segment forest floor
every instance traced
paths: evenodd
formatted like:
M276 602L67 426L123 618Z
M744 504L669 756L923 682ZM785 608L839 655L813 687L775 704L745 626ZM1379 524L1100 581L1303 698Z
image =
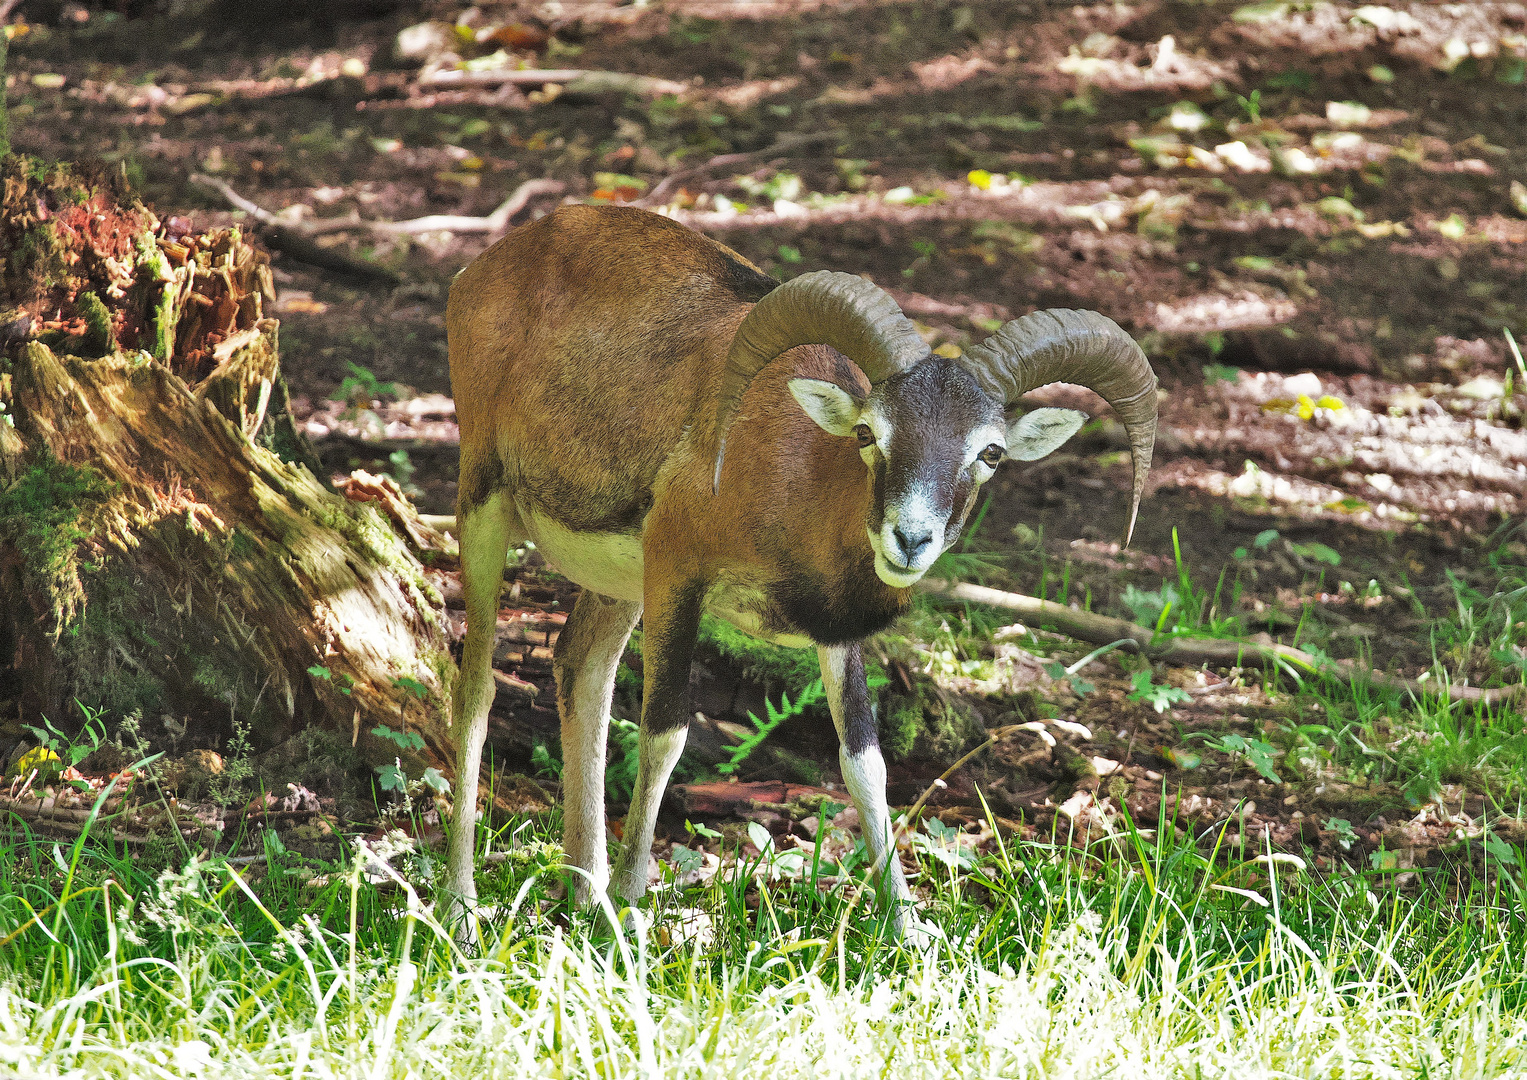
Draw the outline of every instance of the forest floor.
M205 226L249 219L191 174L210 174L298 231L351 214L364 222L489 213L527 180L555 179L565 191L532 199L516 223L568 199L658 205L781 277L826 268L867 275L892 292L933 345L950 354L1036 307L1096 308L1143 342L1162 380L1162 435L1133 547L1119 548L1129 465L1116 424L1099 421L1046 461L1003 465L957 567L998 587L1077 604L1185 635L1270 636L1391 672L1474 686L1520 686L1527 677L1526 372L1503 331L1527 335L1527 21L1520 4L908 3L667 0L658 4L419 4L379 19L241 26L237 17L134 16L73 4L12 40L8 94L14 149L43 157L120 161L151 207ZM1058 672L1091 650L986 611L929 603L872 646L889 680L881 698L894 804L905 806L989 727L1038 721L952 779L932 811L982 845L996 833L1100 835L1159 816L1206 836L1390 874L1472 862L1491 828L1520 843L1527 742L1520 706L1491 709L1258 670L1171 670L1113 652L1070 677ZM401 285L381 288L277 255L282 353L296 408L329 468L391 471L433 513L451 513L457 461L443 316L449 278L491 239L459 230L386 237L353 224L314 238L401 274ZM572 589L530 558L506 611L494 737L504 810L546 809L556 773L549 649ZM751 804L693 783L676 794L660 858L691 842L685 819L721 824L745 842L745 817L784 842L835 788L835 739L819 708L791 719L740 767ZM712 780L748 711L809 688L787 657L754 656L714 631L696 675L697 708L710 720L687 779ZM595 69L669 81L622 91L452 84L457 59L480 73L516 66ZM1050 387L1032 398L1099 408L1084 392ZM398 32L433 17L439 24L397 55ZM268 787L300 779L268 764Z

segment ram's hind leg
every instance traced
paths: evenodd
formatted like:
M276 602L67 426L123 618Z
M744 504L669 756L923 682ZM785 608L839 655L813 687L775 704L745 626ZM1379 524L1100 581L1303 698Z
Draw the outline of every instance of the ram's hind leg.
M477 794L481 759L495 687L492 670L498 608L506 556L512 541L522 534L510 492L500 489L472 508L462 507L459 522L463 588L466 607L467 634L453 702L453 720L457 742L457 777L454 818L450 835L447 868L447 884L453 916L469 914L476 898L473 861Z
M609 709L618 666L633 628L643 609L640 602L613 599L584 589L557 640L554 655L563 758L564 848L568 864L587 873L574 881L574 895L580 904L605 891L609 878L605 831L604 778Z

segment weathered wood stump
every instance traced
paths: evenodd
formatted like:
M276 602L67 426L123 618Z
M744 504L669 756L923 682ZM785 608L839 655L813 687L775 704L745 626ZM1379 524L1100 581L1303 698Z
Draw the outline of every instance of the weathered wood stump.
M277 323L263 314L274 297L267 257L230 228L194 236L182 220L162 223L110 175L10 157L0 167L0 344L7 352L0 368L0 724L79 721L82 709L106 709L108 718L136 714L147 731L206 733L193 744L217 745L238 726L257 744L271 745L314 723L341 731L370 759L391 761L398 748L368 733L377 724L421 732L431 763L449 762L448 696L453 670L437 574L425 566L440 539L405 502L361 483L350 499L333 492L315 476L315 460L292 422L279 366Z

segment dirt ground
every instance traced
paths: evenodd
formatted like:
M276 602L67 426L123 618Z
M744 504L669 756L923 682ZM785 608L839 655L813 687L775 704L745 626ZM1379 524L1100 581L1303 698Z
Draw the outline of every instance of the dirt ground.
M645 4L340 4L309 20L295 4L277 24L246 22L236 6L129 3L21 5L32 27L13 39L8 82L12 141L20 153L121 162L151 206L205 226L245 219L192 173L212 174L295 229L351 215L367 221L488 213L526 180L552 178L565 192L533 199L515 222L549 211L559 198L654 203L782 277L823 267L867 275L891 290L933 344L951 351L978 341L1000 321L1042 307L1096 308L1119 321L1144 343L1162 380L1162 433L1133 549L1118 550L1129 473L1117 425L1098 423L1049 460L1002 467L975 548L1000 558L991 583L1027 592L1089 594L1094 609L1122 614L1125 587L1154 591L1177 576L1173 543L1201 589L1230 569L1238 613L1286 640L1295 628L1333 654L1414 676L1433 662L1426 623L1403 598L1446 604L1448 572L1475 574L1497 528L1527 509L1527 396L1502 330L1527 334L1527 12L1523 4L928 3L659 0ZM1165 714L1125 697L1129 678L1103 662L1088 671L1098 691L1079 700L1038 669L1004 691L941 684L992 726L1023 716L1022 690L1036 690L1089 733L1013 739L933 802L949 823L979 820L974 781L1012 828L1106 830L1121 807L1150 822L1167 790L1183 825L1233 822L1233 835L1332 858L1376 849L1428 851L1485 808L1480 793L1456 790L1429 810L1387 787L1279 785L1233 763L1184 769L1172 751L1194 729L1254 733L1307 707L1266 693L1259 674L1169 672L1192 699ZM316 239L399 272L395 289L349 278L277 254L282 355L297 406L328 467L385 469L416 486L425 511L451 513L456 459L443 318L447 282L491 237L441 229L400 240L352 227ZM533 740L555 732L548 653L569 589L530 567L502 649L512 684L500 697L493 743L503 763L524 769ZM424 83L457 61L625 72L677 84L634 92ZM791 723L789 744L834 777L831 731L814 716ZM909 803L948 761L911 757L892 768L892 802ZM332 401L355 364L395 393ZM779 832L794 829L784 788L750 812ZM700 678L697 704L732 722L746 710ZM399 31L437 19L437 44L398 55ZM1100 411L1086 393L1053 387L1032 397ZM1339 839L1318 823L1335 815L1355 828ZM546 783L513 787L534 805Z

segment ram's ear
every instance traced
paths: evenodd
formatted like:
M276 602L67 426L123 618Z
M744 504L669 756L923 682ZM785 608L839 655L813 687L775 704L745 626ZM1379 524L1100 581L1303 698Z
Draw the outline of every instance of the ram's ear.
M1024 461L1038 460L1053 452L1079 430L1090 418L1083 412L1064 408L1044 407L1027 412L1009 425L1006 436L1009 457Z
M807 378L795 378L788 383L789 390L806 414L824 430L836 436L849 436L859 422L864 406L863 400L831 382Z

